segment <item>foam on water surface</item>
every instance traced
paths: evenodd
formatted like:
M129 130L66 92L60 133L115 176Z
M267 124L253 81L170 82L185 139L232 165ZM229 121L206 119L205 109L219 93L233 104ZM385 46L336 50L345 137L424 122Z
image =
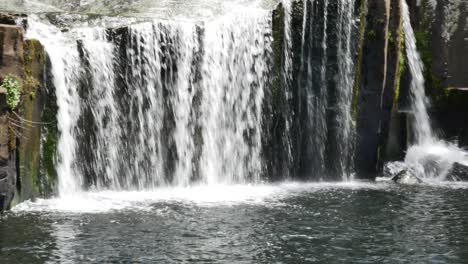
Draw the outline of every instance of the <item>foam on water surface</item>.
M77 193L70 195L64 195L58 198L46 199L38 199L34 201L27 201L16 206L11 210L16 213L27 212L49 212L72 213L103 213L122 210L140 210L145 211L152 210L155 203L180 203L201 206L229 206L241 204L262 205L274 205L289 197L315 192L343 190L386 190L389 185L385 183L351 182L313 183L289 182L278 184L238 185L222 185L183 187L160 188L146 191L93 191Z

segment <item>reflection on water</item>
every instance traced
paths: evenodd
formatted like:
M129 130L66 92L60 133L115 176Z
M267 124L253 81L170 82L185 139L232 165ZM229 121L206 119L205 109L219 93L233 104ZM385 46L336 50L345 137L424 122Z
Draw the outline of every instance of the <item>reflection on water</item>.
M74 250L74 245L76 240L77 234L77 230L78 226L75 226L74 223L68 220L61 222L56 222L52 223L51 228L51 234L55 241L56 246L52 253L55 257L55 260L61 263L75 263L69 256L75 256L77 255Z
M308 184L292 183L277 185L196 187L190 188L162 189L145 192L125 192L89 193L77 198L65 198L60 206L58 200L41 200L18 205L14 211L0 218L0 254L7 264L19 259L26 263L62 262L121 263L133 261L137 263L213 262L220 263L352 263L461 263L468 258L468 229L467 184L400 186L387 182L370 183Z

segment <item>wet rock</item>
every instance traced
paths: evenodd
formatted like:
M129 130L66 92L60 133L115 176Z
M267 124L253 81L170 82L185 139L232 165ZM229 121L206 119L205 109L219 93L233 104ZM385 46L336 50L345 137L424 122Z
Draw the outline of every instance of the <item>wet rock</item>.
M359 76L358 87L356 102L356 131L357 137L355 159L355 163L356 175L362 179L374 179L377 172L379 155L378 151L380 142L380 128L383 116L382 105L382 98L383 90L386 85L387 73L388 39L390 12L390 0L384 1L367 1L367 13L365 17L366 25L361 49L362 55L360 62Z
M394 177L394 176L403 171L409 168L407 166L404 162L396 161L398 162L390 162L385 164L383 168L382 175L383 177L390 178Z
M1 14L0 12L0 24L13 25L17 24L16 23L15 18L16 20L16 17L12 15L8 14Z
M47 163L41 162L41 151L46 151L46 145L41 146L42 135L41 130L45 129L45 126L37 125L33 125L21 130L23 137L18 138L17 148L18 152L18 178L21 183L17 188L18 190L16 198L20 201L32 199L40 194L44 194L46 189L51 189L49 179L49 175L45 173L40 173L40 167ZM23 119L29 120L38 124L43 122L42 115L44 107L44 102L49 98L46 98L46 91L44 85L44 77L46 56L44 48L39 41L30 39L25 41L23 45L24 55L24 73L22 89L22 93L19 113Z
M446 180L451 181L468 181L468 166L455 162L449 172L448 172Z
M423 182L420 178L416 177L409 169L405 169L400 172L395 176L391 179L396 183L401 184L419 184Z
M22 76L23 70L23 28L17 26L7 25L0 25L0 77L10 74L18 76Z

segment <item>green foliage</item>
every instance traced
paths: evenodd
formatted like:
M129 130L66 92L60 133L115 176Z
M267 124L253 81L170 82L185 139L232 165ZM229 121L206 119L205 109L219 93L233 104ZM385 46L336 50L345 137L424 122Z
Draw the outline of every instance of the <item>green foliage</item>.
M3 81L0 87L5 89L7 94L7 102L8 106L12 109L15 109L18 105L20 101L21 91L21 87L20 83L16 77L12 75L7 75L3 80Z
M31 89L38 89L40 86L41 85L39 81L30 75L27 75L24 80L24 84Z

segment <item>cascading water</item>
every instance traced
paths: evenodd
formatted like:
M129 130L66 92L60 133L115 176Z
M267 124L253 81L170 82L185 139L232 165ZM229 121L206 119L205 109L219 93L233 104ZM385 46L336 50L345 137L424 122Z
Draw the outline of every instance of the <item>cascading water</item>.
M82 176L77 175L74 169L75 165L77 143L74 138L74 125L78 120L80 113L80 105L78 91L78 79L81 71L78 52L76 42L69 42L58 29L46 27L42 24L31 21L30 25L30 29L27 33L27 37L40 39L48 52L51 62L54 66L51 73L55 76L53 80L54 86L62 88L56 90L57 102L60 107L57 114L57 119L61 120L58 125L61 133L58 144L59 162L56 169L58 174L61 175L58 188L60 195L74 193L80 190Z
M202 179L209 184L216 183L244 183L249 180L255 182L259 180L261 165L260 155L261 147L261 113L264 88L267 78L267 69L265 53L270 50L270 40L266 35L270 32L268 12L264 12L260 17L238 16L206 25L204 39L205 55L203 59L201 83L202 91L201 118L203 146L200 159L200 172Z
M411 73L412 79L410 89L412 105L413 123L413 128L415 140L415 144L408 149L405 159L405 163L413 168L418 177L435 180L444 180L447 174L455 162L468 165L468 153L453 144L444 141L440 139L433 133L428 112L428 99L425 94L425 90L423 72L423 63L417 50L414 32L411 25L409 9L406 1L402 1L403 26L405 35L405 43L409 69Z
M351 115L351 107L354 71L354 49L353 34L357 27L354 9L354 0L348 0L332 1L324 0L322 1L304 1L304 19L300 84L303 88L306 131L304 142L305 149L304 154L307 171L312 171L320 177L328 177L334 179L348 179L352 172L351 164L353 152L353 121Z
M71 28L69 32L62 32L56 27L37 17L30 17L27 37L39 39L45 46L50 57L59 110L58 119L60 134L57 165L60 194L70 194L78 191L85 185L98 188L123 189L145 189L168 185L186 186L195 182L210 184L258 182L260 176L261 164L261 115L264 86L268 79L266 62L270 48L270 18L266 10L246 9L241 12L202 23L157 21L140 23L123 28L108 30L99 27Z
M431 128L430 121L427 109L428 100L425 94L424 85L423 69L424 67L416 46L416 39L411 25L409 11L406 1L403 1L402 9L403 21L403 26L405 34L405 43L409 69L411 73L412 79L410 88L413 114L415 122L413 124L413 128L417 144L424 144L433 142L435 139Z
M261 8L236 6L235 11L205 20L193 20L127 19L123 22L110 18L112 26L104 26L107 20L81 23L82 17L54 15L29 17L27 37L39 39L45 46L50 57L59 110L58 119L60 133L57 165L60 194L72 194L85 188L118 190L149 189L164 186L187 186L193 184L238 184L260 182L265 167L263 130L265 95L271 81L272 31L271 11ZM294 165L309 178L323 179L332 174L331 179L347 179L351 172L353 126L350 112L354 70L353 59L354 49L352 37L355 26L354 0L335 1L304 1L302 42L297 45L293 31L293 1L283 1L284 15L284 34L280 75L285 101L285 139L288 171ZM302 139L293 145L293 131L305 127L304 131L297 133ZM294 175L281 175L282 179L294 177ZM301 154L306 153L307 159L302 159Z

